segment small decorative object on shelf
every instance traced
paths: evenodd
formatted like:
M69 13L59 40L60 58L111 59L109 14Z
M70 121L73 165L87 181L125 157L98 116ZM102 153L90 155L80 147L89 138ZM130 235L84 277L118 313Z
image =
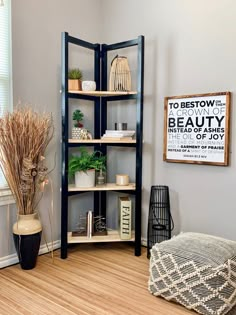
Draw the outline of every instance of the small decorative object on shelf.
M127 130L128 128L128 124L126 123L120 123L116 122L115 125L115 130Z
M72 236L86 236L87 234L86 221L87 217L83 215L80 215L79 218L79 220L76 226L78 228L74 231L72 231Z
M125 186L129 184L129 175L125 174L117 174L116 177L116 185Z
M171 238L171 232L173 229L174 225L170 210L169 190L168 186L159 185L151 187L150 201L149 209L148 230L147 258L151 257L150 256L150 250L152 246L163 241Z
M104 185L106 182L106 174L104 170L102 169L100 169L98 173L97 171L96 185Z
M112 91L131 91L131 77L130 70L127 57L117 55L112 61L111 64L110 76L109 85L109 90Z
M74 127L73 129L72 127L72 139L76 139L85 140L92 139L92 135L91 134L87 129L83 128L83 125L82 120L83 122L84 114L80 111L82 110L76 109L73 113L73 114L72 118L74 122L75 120Z
M81 215L79 217L79 221L77 225L77 229L74 231L72 231L72 235L73 237L80 236L88 236L86 237L90 238L93 236L98 236L107 235L106 220L103 216L99 215L95 217L93 211L89 210L86 215L87 216Z
M73 119L74 122L75 120L74 127L81 128L83 127L83 123L82 123L84 116L84 115L81 110L77 109L73 112L72 120Z
M107 235L106 220L103 216L98 216L94 217L94 235L96 236L103 235Z
M94 222L93 217L94 219L93 211L89 210L87 214L87 237L90 238L92 237L94 232L93 225L93 220Z
M120 238L125 240L130 239L131 239L131 224L132 226L131 213L132 210L131 205L131 201L129 197L119 197L119 201L120 219Z
M79 128L75 127L73 128L72 129L72 139L89 140L93 139L91 134L88 130L84 128Z
M82 81L82 90L85 91L95 91L96 89L96 82L94 81Z
M81 70L77 68L72 68L74 69L69 69L68 74L68 90L81 90L82 88L81 82L82 78L82 74Z

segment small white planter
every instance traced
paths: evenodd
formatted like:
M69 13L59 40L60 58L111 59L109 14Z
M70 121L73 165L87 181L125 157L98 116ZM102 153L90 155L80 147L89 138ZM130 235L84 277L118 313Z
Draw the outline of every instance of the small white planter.
M72 139L84 139L84 129L82 128L81 128L76 127L72 128Z
M85 91L95 91L96 89L96 82L94 81L82 81L82 90Z
M72 127L72 139L78 139L83 140L92 139L92 135L91 134L87 129L83 128L74 127L73 129Z
M81 188L85 188L94 187L95 185L95 171L96 170L92 169L85 172L82 171L78 172L75 173L75 186Z

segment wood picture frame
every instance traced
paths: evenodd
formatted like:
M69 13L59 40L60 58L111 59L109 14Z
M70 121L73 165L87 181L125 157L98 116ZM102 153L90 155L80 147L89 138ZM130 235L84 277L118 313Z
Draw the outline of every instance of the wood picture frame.
M165 97L164 106L164 137L163 160L167 162L181 163L202 164L225 166L229 165L229 140L230 118L230 92L213 93L177 96Z

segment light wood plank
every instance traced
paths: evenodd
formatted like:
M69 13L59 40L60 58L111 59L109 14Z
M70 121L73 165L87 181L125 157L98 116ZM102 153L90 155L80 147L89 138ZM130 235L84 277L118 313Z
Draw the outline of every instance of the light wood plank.
M149 261L146 257L146 249L142 248L142 256L134 257L134 247L125 243L115 243L113 244L83 244L70 247L68 253L68 258L64 260L60 259L60 252L56 251L52 260L49 254L39 256L37 265L33 270L25 271L21 269L19 265L11 266L0 271L0 314L35 315L40 314L57 315L119 315L123 314L130 315L185 315L196 314L175 303L168 302L161 298L155 297L149 293L147 288Z
M121 240L120 236L118 231L114 230L113 230L106 232L109 234L105 235L97 236L93 236L90 238L86 236L72 236L72 232L68 232L68 243L91 243L110 242L130 241L134 241L134 239L135 235L133 231L132 234L131 239L127 240Z
M134 95L138 93L135 91L128 91L130 92L122 91L86 91L70 90L69 93L71 93L83 95L98 96L102 97L107 96L111 96Z
M69 185L68 190L69 191L73 192L74 191L104 191L121 190L135 190L135 183L131 183L128 185L117 185L114 183L108 183L104 185L95 186L90 188L79 188L74 186L76 185Z
M90 144L91 143L117 143L115 144L123 143L136 143L136 139L129 140L123 139L125 140L114 140L98 139L84 140L74 139L70 139L69 138L68 143L86 143Z

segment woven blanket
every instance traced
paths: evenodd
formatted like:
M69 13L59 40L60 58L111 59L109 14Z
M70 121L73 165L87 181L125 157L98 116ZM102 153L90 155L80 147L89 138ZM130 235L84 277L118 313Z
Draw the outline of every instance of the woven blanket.
M169 240L154 245L151 251L150 266L150 274L148 286L150 292L156 296L161 296L168 300L172 300L181 304L188 308L196 311L201 314L212 315L225 315L236 303L236 242L213 236L197 233L183 233Z

